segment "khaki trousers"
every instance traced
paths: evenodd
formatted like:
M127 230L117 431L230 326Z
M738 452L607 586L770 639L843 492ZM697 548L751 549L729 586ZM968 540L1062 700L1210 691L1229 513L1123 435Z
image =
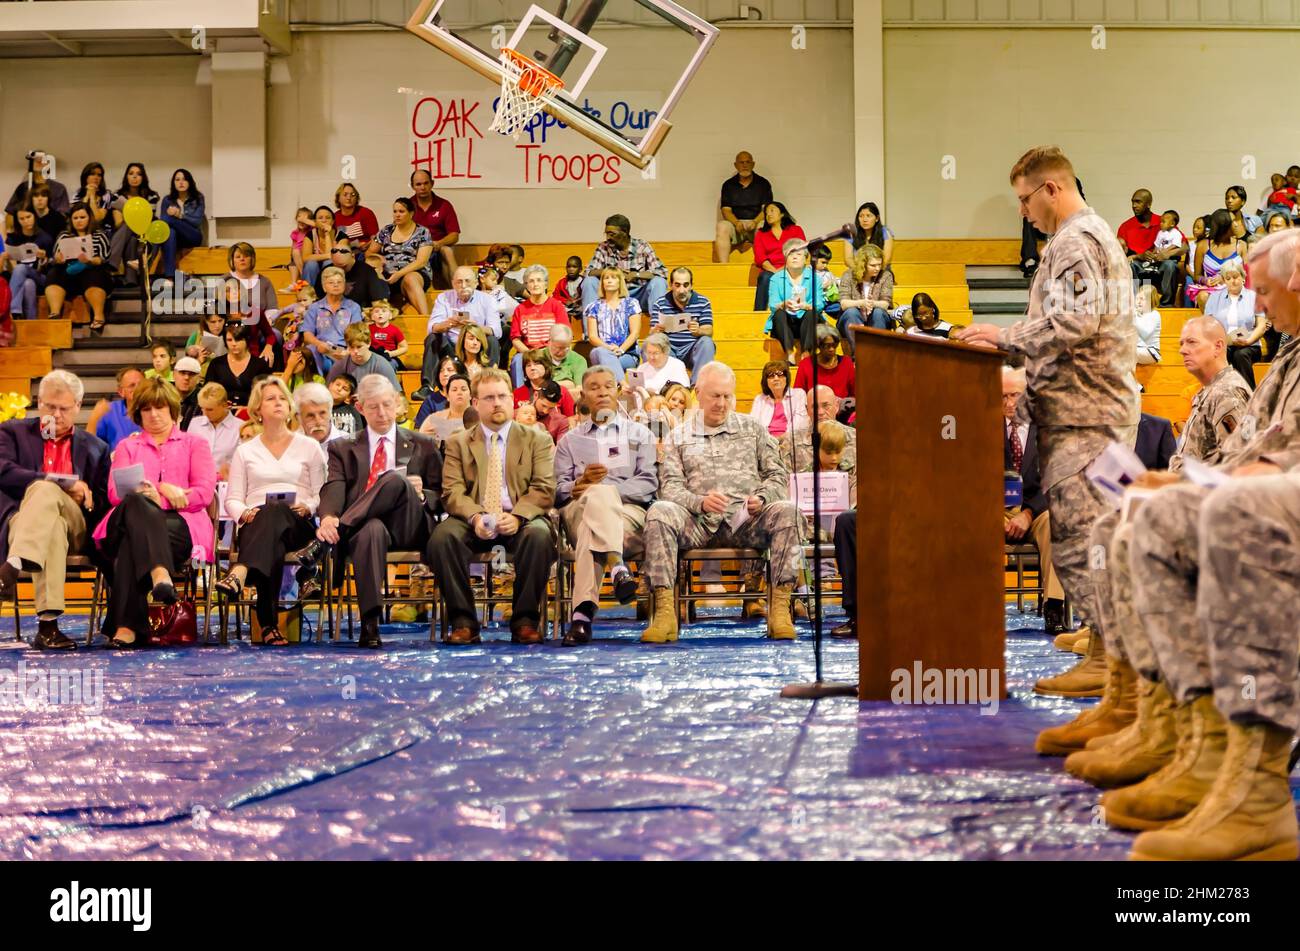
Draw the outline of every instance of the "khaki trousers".
M575 578L572 602L575 607L587 601L598 604L600 588L606 568L604 558L596 558L597 553L617 552L628 558L638 557L643 550L644 544L642 535L646 520L646 510L639 506L623 502L615 486L598 483L585 490L579 498L571 502L561 510L566 531L573 542L575 557Z
M32 483L26 491L19 508L10 521L9 554L39 567L33 573L36 612L51 611L62 612L65 608L66 561L69 550L79 551L85 542L87 525L82 510L55 482L41 480Z
M1043 577L1044 599L1064 600L1064 592L1052 561L1051 531L1049 510L1045 510L1034 518L1027 534L1033 541L1039 552L1040 557L1039 564ZM1021 511L1019 507L1005 510L1004 517L1004 524Z

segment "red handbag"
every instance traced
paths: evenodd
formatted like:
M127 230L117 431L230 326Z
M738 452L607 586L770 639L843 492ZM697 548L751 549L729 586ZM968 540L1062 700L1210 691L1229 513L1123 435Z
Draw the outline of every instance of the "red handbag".
M172 604L151 604L148 613L150 629L149 642L151 646L168 647L193 645L197 640L197 624L195 604L187 599L182 599Z

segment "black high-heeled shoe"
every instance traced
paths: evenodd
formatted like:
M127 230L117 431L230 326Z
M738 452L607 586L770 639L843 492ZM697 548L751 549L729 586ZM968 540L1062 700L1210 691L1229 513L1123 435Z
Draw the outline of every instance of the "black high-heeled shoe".
M142 648L147 646L147 639L137 633L134 640L130 641L121 640L117 635L112 636L108 642L108 646L113 649L120 650L133 650Z

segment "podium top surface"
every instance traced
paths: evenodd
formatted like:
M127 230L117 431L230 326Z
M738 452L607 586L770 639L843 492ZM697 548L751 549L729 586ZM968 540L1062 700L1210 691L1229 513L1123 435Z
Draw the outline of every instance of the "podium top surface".
M949 339L921 335L901 333L860 326L851 326L850 331L858 335L858 344L879 345L890 343L903 346L926 346L937 347L986 356L995 359L999 362L1005 362L1008 353L1005 349L976 346Z

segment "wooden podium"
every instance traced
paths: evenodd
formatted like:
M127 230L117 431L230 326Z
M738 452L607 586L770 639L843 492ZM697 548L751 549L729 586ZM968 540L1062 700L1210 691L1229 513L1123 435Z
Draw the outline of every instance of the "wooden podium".
M1000 402L1002 351L926 337L854 327L857 382L857 623L859 635L859 700L890 700L896 669L912 675L918 662L923 670L996 670L1001 694L1005 696L1005 639L1003 517L1004 492Z

